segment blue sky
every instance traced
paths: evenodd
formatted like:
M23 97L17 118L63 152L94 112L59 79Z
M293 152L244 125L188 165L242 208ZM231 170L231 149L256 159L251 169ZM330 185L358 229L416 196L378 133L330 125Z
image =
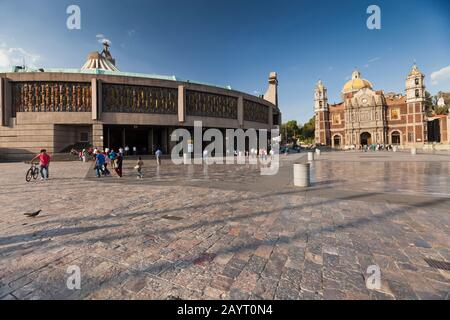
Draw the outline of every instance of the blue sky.
M112 42L111 50L121 71L175 75L182 78L232 87L252 94L265 93L269 71L277 71L279 75L279 97L284 120L293 119L303 123L313 115L313 90L318 79L322 79L328 89L330 102L340 102L340 90L356 66L361 72L363 77L371 81L377 90L403 92L405 78L414 60L426 75L427 89L433 93L443 90L450 91L450 0L391 0L387 1L343 0L316 1L284 0L190 0L110 1L0 0L0 70L25 58L27 64L46 68L81 68L88 51L100 50L97 35L103 35ZM370 30L366 27L367 7L373 3L381 7L382 30ZM81 7L81 30L68 30L66 9L71 3Z

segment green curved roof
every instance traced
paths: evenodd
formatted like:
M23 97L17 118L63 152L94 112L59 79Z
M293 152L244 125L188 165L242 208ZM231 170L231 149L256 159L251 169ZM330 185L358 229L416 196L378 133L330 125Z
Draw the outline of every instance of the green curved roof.
M229 90L233 90L231 86L221 86L195 81L187 80L174 76L168 76L153 74L148 74L136 73L117 71L111 71L96 69L92 70L70 69L65 68L59 69L42 69L47 73L67 73L90 74L113 75L117 76L134 77L154 79L163 80L184 82L196 84L216 87ZM8 73L20 73L43 72L37 69L18 69L13 66L12 70L6 71L2 71Z

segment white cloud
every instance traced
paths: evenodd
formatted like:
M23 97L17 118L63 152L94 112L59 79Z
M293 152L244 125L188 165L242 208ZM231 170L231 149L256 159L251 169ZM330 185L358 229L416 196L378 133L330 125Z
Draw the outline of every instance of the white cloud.
M112 42L107 38L106 38L104 34L97 34L96 37L98 42L102 44L106 42L106 43L111 44Z
M430 77L432 81L432 85L437 85L442 81L450 79L450 65L439 70L438 71L432 72Z
M376 58L369 59L368 62L371 63L372 63L381 59L381 57L374 57Z
M132 29L131 30L127 30L129 31L127 32L129 37L133 37L136 33L136 30Z
M27 67L37 68L37 63L42 58L38 55L27 51L22 48L8 48L5 43L5 46L2 45L0 48L0 68L10 68L17 65L22 65L24 62Z

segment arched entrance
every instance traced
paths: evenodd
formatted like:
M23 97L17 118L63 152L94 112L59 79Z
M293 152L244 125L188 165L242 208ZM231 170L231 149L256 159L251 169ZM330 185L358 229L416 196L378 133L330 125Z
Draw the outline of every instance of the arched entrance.
M361 143L360 144L364 146L365 145L371 145L372 143L371 134L367 132L365 132L360 135L360 139Z
M391 133L391 141L392 145L400 145L401 143L401 136L400 132L396 131L395 131Z
M341 146L341 136L339 135L335 135L333 138L333 144L334 148L340 148Z

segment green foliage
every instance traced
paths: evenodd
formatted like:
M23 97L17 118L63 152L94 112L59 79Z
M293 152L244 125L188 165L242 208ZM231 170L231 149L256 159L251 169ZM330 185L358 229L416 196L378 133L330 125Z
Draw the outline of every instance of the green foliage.
M315 136L315 117L313 117L305 124L300 128L300 139L304 141L313 141Z
M282 124L281 129L281 134L283 143L291 143L297 140L300 133L300 129L298 125L296 120L291 120L286 123Z
M303 125L298 125L297 121L291 120L281 126L281 134L283 143L295 143L299 140L308 143L314 143L315 127L315 117L314 117Z
M449 113L450 105L450 92L439 92L436 96L432 96L427 90L425 94L426 102L425 100L426 111L428 116L441 115L445 115ZM446 104L445 106L438 106L438 101L441 96L443 97Z
M431 95L428 91L425 91L425 110L433 110L433 108L435 105L435 101L437 102L436 98Z

